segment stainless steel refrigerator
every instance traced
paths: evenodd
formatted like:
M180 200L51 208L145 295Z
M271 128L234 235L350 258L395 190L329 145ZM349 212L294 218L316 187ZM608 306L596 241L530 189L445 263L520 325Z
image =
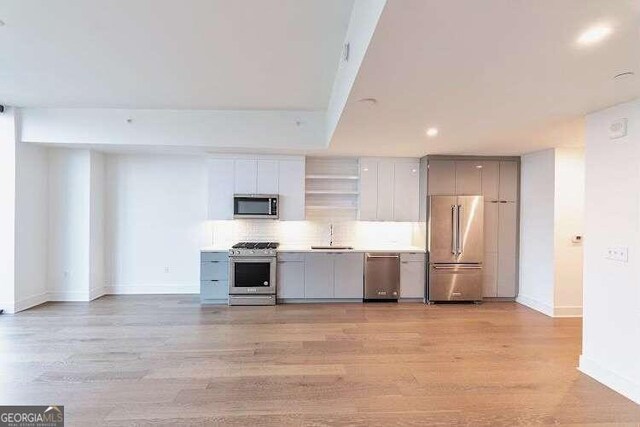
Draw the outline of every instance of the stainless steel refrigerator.
M480 301L482 296L484 237L483 229L484 219L484 202L482 196L428 196L427 247L429 256L428 277L428 301Z

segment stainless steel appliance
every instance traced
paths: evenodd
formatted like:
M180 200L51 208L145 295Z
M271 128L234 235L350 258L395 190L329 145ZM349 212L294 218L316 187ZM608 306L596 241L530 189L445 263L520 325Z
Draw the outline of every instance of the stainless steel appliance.
M397 253L365 253L364 280L364 301L386 300L397 301L399 296L400 278L400 255Z
M276 305L276 250L279 244L274 242L242 242L233 246L229 253L229 305Z
M429 257L428 282L428 301L478 301L482 300L483 256L484 236L483 232L484 216L484 201L482 196L428 196L427 245Z
M255 195L247 194L235 194L233 202L234 210L234 219L240 219L244 218L251 219L278 219L279 215L279 204L278 195L263 195L259 194Z

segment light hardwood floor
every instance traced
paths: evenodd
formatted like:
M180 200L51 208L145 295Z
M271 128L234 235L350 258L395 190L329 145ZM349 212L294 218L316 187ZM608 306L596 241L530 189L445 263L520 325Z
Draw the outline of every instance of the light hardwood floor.
M480 305L370 304L284 305L273 307L201 307L193 296L108 296L90 303L50 303L13 316L0 316L0 404L65 404L68 425L239 425L476 425L640 425L640 407L577 371L581 324L580 319L551 319L514 303L487 303Z

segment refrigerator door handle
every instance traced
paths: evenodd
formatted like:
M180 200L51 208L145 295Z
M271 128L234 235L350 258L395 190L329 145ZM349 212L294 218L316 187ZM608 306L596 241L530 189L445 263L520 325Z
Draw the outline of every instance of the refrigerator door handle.
M461 223L461 218L464 212L463 210L463 206L458 204L457 209L457 233L456 231L457 239L457 254L458 256L462 254L463 242L463 237L460 229Z
M457 239L458 241L457 232L458 228L457 227L457 205L451 205L452 222L451 239L451 252L453 255L457 255Z

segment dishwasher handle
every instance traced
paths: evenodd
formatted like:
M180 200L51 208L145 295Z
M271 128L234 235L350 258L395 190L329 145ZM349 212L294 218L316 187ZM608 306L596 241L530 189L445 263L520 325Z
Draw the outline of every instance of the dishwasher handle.
M367 254L366 257L369 258L382 258L393 259L397 259L401 257L398 255L371 255Z

